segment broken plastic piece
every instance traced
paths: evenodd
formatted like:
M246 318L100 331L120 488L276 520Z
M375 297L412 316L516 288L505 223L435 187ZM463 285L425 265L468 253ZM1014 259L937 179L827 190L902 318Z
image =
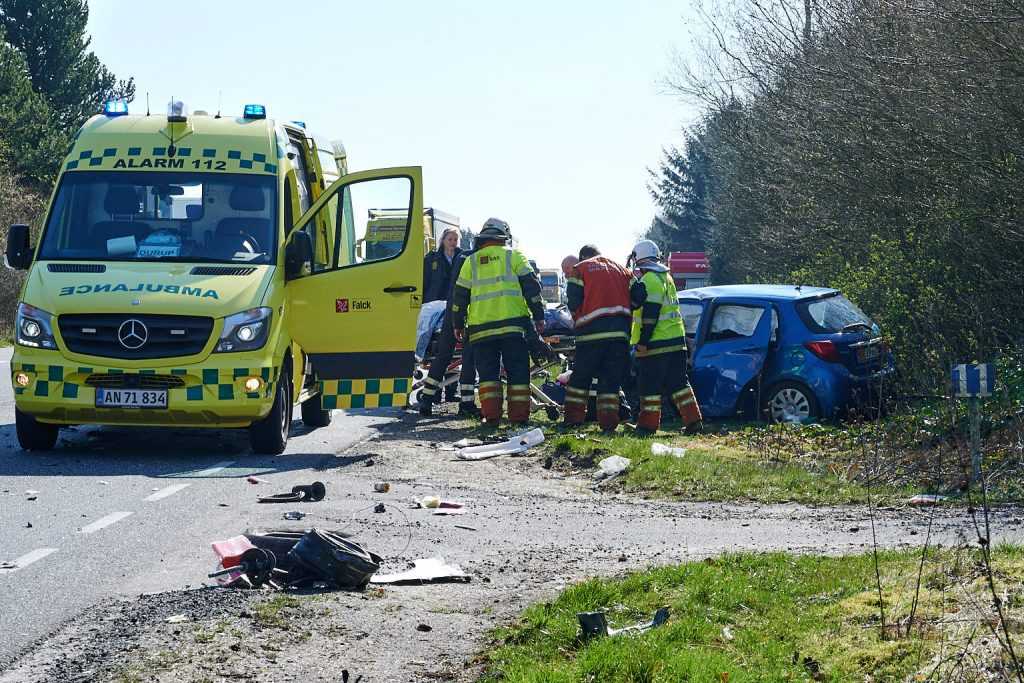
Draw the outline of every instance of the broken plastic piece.
M269 483L267 480L259 478L255 476L248 476L246 479L248 483L253 484L258 484Z
M631 459L616 455L605 458L598 463L599 470L594 474L594 478L598 480L603 480L617 476L625 472L629 467L631 463Z
M686 449L678 447L672 447L658 443L651 443L651 453L654 455L669 455L677 457L684 457L686 453Z
M589 612L577 614L581 629L581 634L584 639L603 636L614 636L629 633L640 633L662 625L669 620L669 607L661 607L655 613L651 621L637 624L617 629L609 628L605 612Z
M375 584L415 584L427 582L469 582L472 578L457 565L448 565L442 557L422 559L414 560L412 569L399 573L374 576L369 582Z
M908 504L916 506L935 505L941 502L948 500L949 497L941 494L918 494L909 499Z
M174 624L183 623L188 621L187 615L183 614L177 614L169 617L165 620L167 623Z
M306 513L299 511L288 511L283 514L283 517L285 520L294 521L302 520L306 515Z
M387 482L376 482L373 487L374 491L378 493L386 493L390 491L390 484Z
M291 493L283 493L259 498L257 502L262 503L305 502L318 502L322 500L326 497L326 488L323 482L317 481L309 485L297 485L292 488Z
M480 460L505 455L510 455L524 452L544 442L545 438L542 429L536 428L522 434L514 436L503 442L495 444L489 444L461 449L456 457L462 460Z

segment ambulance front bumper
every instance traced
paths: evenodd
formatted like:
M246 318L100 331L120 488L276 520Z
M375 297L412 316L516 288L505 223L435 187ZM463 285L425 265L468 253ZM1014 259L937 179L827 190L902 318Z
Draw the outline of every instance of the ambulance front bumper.
M261 354L212 354L199 365L157 365L143 369L123 368L112 365L85 365L68 360L57 351L42 351L17 347L11 363L11 379L17 408L43 422L59 424L89 424L149 426L244 427L268 414L273 404L273 395L279 369ZM143 390L167 390L167 408L97 408L96 403L96 387L116 388L121 386ZM260 379L257 391L246 391L245 383L252 378Z

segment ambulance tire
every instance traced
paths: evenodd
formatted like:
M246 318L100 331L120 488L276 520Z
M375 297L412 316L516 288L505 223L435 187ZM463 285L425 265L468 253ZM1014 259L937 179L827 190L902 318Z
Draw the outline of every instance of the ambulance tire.
M249 426L250 445L254 453L260 454L277 455L283 453L286 447L291 426L293 406L292 402L291 377L289 368L286 364L282 369L275 393L275 398L273 406L267 416Z
M55 447L59 432L59 426L39 422L33 417L16 409L15 413L16 421L16 432L20 446L27 451L38 451L51 450Z
M322 409L322 393L317 395L304 401L301 405L301 417L303 422L307 427L312 428L325 427L330 425L332 420L332 411Z

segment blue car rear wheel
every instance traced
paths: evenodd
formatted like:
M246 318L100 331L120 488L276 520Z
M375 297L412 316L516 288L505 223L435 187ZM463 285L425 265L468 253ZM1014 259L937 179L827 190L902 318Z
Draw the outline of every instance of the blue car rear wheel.
M774 385L766 394L764 408L770 422L804 423L813 421L819 417L820 411L817 399L813 392L806 386L796 382L787 381Z

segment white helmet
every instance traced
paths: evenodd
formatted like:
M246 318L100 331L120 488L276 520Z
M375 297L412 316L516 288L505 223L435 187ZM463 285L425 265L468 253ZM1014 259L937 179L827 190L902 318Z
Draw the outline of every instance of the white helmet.
M635 245L629 259L635 262L639 262L646 259L661 259L662 255L661 251L657 244L650 240L642 240Z

